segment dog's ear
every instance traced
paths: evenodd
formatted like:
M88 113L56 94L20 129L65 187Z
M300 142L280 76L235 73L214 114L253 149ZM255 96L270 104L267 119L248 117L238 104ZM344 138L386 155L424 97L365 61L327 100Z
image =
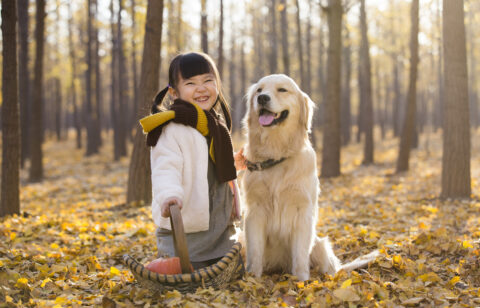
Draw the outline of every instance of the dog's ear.
M246 103L246 112L242 121L246 127L247 123L249 116L250 112L253 108L253 99L255 92L255 91L257 84L252 84L247 91L247 92L244 98L244 102Z
M301 95L301 104L302 108L301 121L308 133L312 132L311 131L311 129L313 114L314 110L316 106L315 104L310 98L307 94L302 92Z

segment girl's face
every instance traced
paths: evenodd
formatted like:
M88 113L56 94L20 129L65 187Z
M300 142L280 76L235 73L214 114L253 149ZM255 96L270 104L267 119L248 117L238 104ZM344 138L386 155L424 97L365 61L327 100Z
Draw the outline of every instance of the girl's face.
M197 75L187 79L183 79L180 75L179 81L177 86L177 90L170 88L170 93L173 97L175 99L179 98L185 101L196 104L204 110L210 110L215 103L217 99L219 93L214 75L210 73L205 74Z

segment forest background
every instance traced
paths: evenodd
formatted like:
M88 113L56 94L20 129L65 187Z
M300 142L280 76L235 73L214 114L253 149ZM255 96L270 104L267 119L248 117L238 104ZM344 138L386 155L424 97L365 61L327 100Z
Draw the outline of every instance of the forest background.
M0 276L0 301L6 306L74 306L98 304L128 306L144 306L159 303L173 306L192 303L209 306L328 305L476 305L480 304L479 226L479 145L478 57L480 1L449 0L341 1L286 0L254 1L120 0L56 1L2 0L2 100L0 104L2 135L2 185L0 207ZM128 252L145 262L155 256L154 227L148 209L151 198L148 152L137 120L148 113L153 95L167 84L167 64L174 55L190 49L209 53L217 64L232 108L234 145L237 150L245 143L240 124L245 111L244 96L249 86L266 74L284 73L292 77L317 105L311 139L317 152L323 194L319 198L321 218L318 224L319 235L329 235L335 243L335 250L345 261L378 247L383 255L366 270L330 276L316 273L304 284L285 274L254 279L248 275L225 290L198 290L196 294L182 295L176 292L149 295L135 281L121 261L121 255Z

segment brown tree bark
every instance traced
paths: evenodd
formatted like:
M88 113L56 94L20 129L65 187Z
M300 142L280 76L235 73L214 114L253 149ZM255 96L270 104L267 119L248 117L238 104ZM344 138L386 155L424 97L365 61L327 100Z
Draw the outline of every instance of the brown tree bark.
M126 141L127 116L128 92L128 88L126 62L126 58L124 50L122 24L123 0L118 0L119 8L117 22L118 53L117 56L119 69L118 70L119 73L118 78L119 85L118 89L119 93L118 100L117 127L119 140L118 147L116 151L117 158L127 156Z
M328 0L327 14L329 33L328 59L327 66L327 94L325 104L325 118L323 136L322 160L321 169L321 177L335 177L340 175L340 106L341 84L341 62L342 40L341 32L343 9L341 0Z
M223 77L223 67L224 59L223 52L224 46L223 48L224 30L224 11L223 0L220 0L220 19L219 24L220 22L219 29L219 40L218 53L218 57L217 66L220 77Z
M158 89L159 69L160 53L163 18L163 0L148 0L143 53L142 57L141 76L139 87L139 99L138 104L140 104L139 111L137 115L138 119L148 114L153 97ZM138 124L134 142L129 169L127 193L127 204L144 205L151 203L151 187L149 151L146 145L144 136L141 128Z
M468 80L466 47L463 0L443 0L443 9L444 65L445 91L443 131L442 183L441 198L470 198L471 190L470 161L470 137L468 91Z
M77 94L75 82L77 77L76 53L73 41L73 15L71 9L71 2L68 2L68 12L69 16L68 23L68 39L69 53L71 65L72 74L71 78L70 91L72 101L73 111L73 116L74 126L76 134L76 146L79 150L82 146L81 116L77 104Z
M399 148L399 153L397 161L396 170L397 173L409 170L409 158L414 136L416 118L417 73L419 57L418 54L418 44L419 22L419 0L412 0L411 13L411 27L410 50L410 62L409 85L407 97L407 105Z
M296 17L297 41L298 58L299 64L300 76L300 80L301 88L304 89L306 85L305 75L304 70L304 61L303 50L302 37L302 33L300 15L300 11L299 0L295 0L296 10L297 8Z
M360 91L361 108L363 108L363 131L365 135L363 158L362 164L367 165L372 164L374 160L373 125L374 121L373 116L372 89L371 80L371 63L370 59L367 23L365 4L365 0L361 0L360 15L361 40L360 53L360 75L359 77L362 82L361 84Z
M131 0L130 8L131 10L131 20L132 24L131 29L132 33L131 40L131 59L133 98L131 101L131 110L130 114L129 119L128 129L126 133L128 138L132 141L132 129L136 127L136 115L138 111L138 102L138 71L137 67L138 65L136 49L136 42L135 37L137 32L136 19L136 4L135 0Z
M17 0L18 28L19 49L18 62L18 70L19 78L18 82L19 90L20 117L21 129L21 167L23 168L25 162L29 156L29 138L28 130L30 119L30 110L31 106L30 91L30 78L28 65L29 61L29 46L28 42L29 30L29 16L28 12L29 0Z
M119 107L120 102L119 98L120 92L118 89L119 85L118 78L119 80L119 62L118 58L119 54L118 49L119 49L118 38L118 32L117 24L115 20L115 15L114 4L115 0L111 0L110 5L111 17L110 21L111 25L112 50L111 53L112 57L111 64L111 92L110 111L111 121L113 132L113 156L115 161L119 160L121 155L119 150L120 146L120 133L119 124L120 126Z
M280 4L281 26L282 53L283 69L283 73L287 75L290 75L290 60L289 62L290 57L288 49L288 30L287 11L286 0L280 0Z
M33 99L32 114L34 115L31 120L30 134L31 140L30 144L31 164L29 175L29 180L32 182L40 182L43 178L43 155L42 151L43 135L43 60L44 48L45 12L45 0L38 0L36 3L36 18L35 39L36 43L34 71L34 82Z
M88 156L98 153L99 150L96 138L96 134L94 130L96 129L96 117L98 117L96 111L93 93L94 87L93 83L94 79L93 77L95 68L94 57L93 53L94 49L94 34L92 17L93 3L94 0L87 0L87 51L86 90L86 118L87 138L86 151L85 155Z
M3 0L1 5L2 59L2 99L3 103L2 110L2 160L0 212L0 217L8 215L20 213L20 182L19 178L20 168L20 126L18 82L17 59L17 34L16 29L17 15L16 0Z
M200 25L201 33L201 48L204 53L208 54L208 34L207 11L206 7L207 3L207 0L201 0L201 27Z
M305 85L304 83L305 88L303 89L308 95L312 95L311 87L312 81L312 58L311 54L312 44L312 17L311 19L312 13L312 0L308 1L309 12L307 21L306 40L306 68Z
M276 20L277 12L277 0L270 0L270 4L269 8L270 14L270 38L269 42L270 46L270 53L268 58L269 68L270 74L278 73L277 62L278 55L277 30Z
M347 145L351 140L351 85L350 87L352 69L351 56L351 49L350 32L348 27L344 27L345 31L345 42L343 48L343 66L342 66L344 74L343 75L342 91L341 98L341 121L342 141L342 145Z

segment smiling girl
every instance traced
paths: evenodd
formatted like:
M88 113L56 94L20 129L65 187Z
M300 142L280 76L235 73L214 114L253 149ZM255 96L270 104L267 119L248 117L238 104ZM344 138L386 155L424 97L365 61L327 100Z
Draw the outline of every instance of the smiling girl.
M174 246L169 219L170 213L169 206L176 203L181 209L187 240L187 244L192 265L196 269L213 264L226 254L235 242L231 238L234 233L233 220L239 218L240 212L228 182L236 179L236 174L231 137L231 117L228 105L222 92L218 71L212 59L204 53L193 53L179 54L171 61L169 69L169 85L157 94L151 110L152 114L140 121L144 131L147 135L147 145L151 146L152 206L152 215L157 228L156 234L159 256L174 256ZM173 101L169 106L165 97L168 92Z

